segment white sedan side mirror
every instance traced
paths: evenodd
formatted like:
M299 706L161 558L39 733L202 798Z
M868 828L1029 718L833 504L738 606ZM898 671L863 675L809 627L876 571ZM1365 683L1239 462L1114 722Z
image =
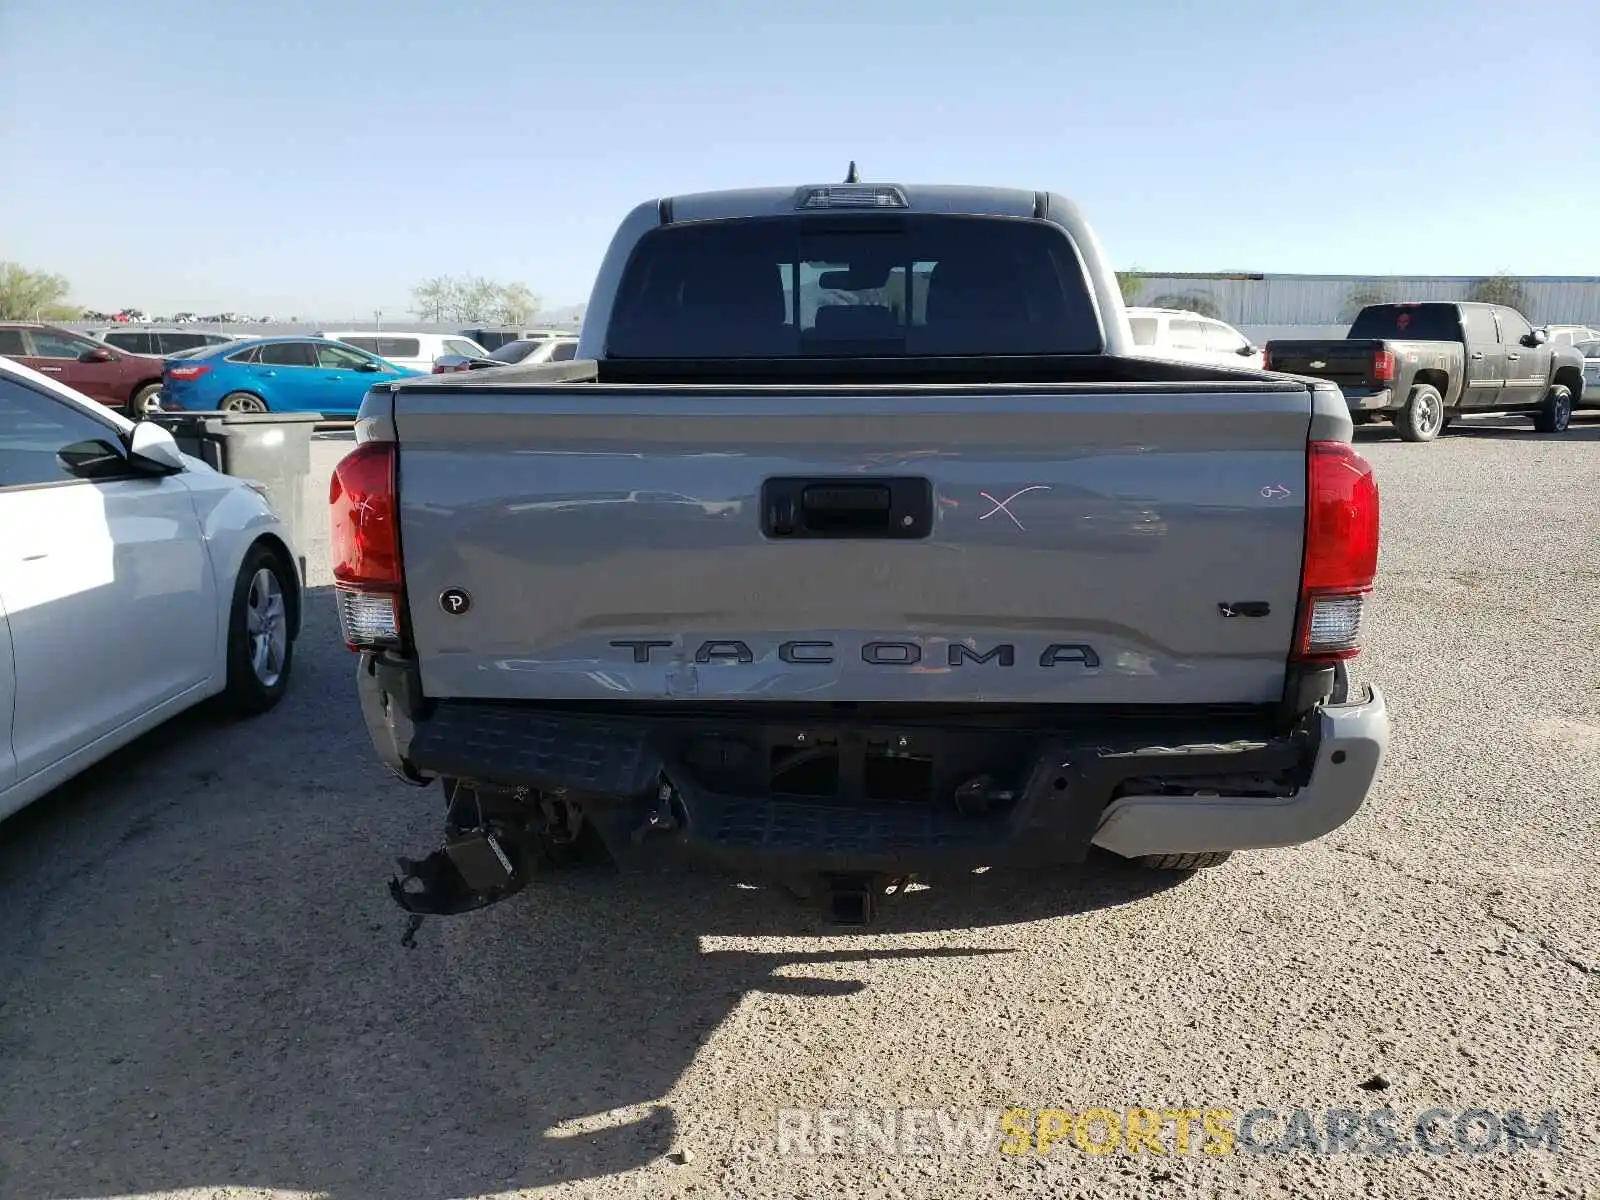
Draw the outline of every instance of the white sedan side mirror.
M185 467L183 456L172 434L164 427L151 421L139 421L134 426L129 441L130 456L171 472L182 471Z

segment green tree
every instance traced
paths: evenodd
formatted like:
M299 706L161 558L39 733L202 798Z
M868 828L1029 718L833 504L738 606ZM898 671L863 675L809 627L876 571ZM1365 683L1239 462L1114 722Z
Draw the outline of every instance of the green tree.
M507 325L522 325L530 322L540 309L541 301L526 284L516 282L497 286L497 291L493 304L493 319Z
M468 276L457 281L456 304L454 315L457 321L475 323L496 320L494 313L498 297L499 285L483 277Z
M1123 299L1126 304L1132 304L1137 300L1145 286L1143 277L1135 270L1115 273Z
M412 287L413 314L424 320L436 323L454 322L502 322L508 324L521 324L533 319L540 306L540 300L526 284L520 282L502 283L473 275L433 277Z
M1361 309L1367 306L1392 303L1394 298L1386 288L1376 283L1366 283L1353 286L1346 294L1341 311L1340 320L1345 323L1352 322Z
M1474 302L1496 304L1511 308L1525 316L1529 316L1529 303L1527 293L1522 281L1507 272L1502 271L1474 282L1468 289L1467 299Z
M69 282L60 275L31 271L14 262L0 261L0 320L71 320L80 316L81 310L66 303L70 290Z
M412 288L413 314L424 320L436 323L442 323L452 318L455 312L457 299L457 284L453 278L441 276L423 281Z
M1220 308L1210 293L1199 288L1179 293L1166 293L1153 298L1148 302L1151 307L1189 310L1206 317L1220 318Z

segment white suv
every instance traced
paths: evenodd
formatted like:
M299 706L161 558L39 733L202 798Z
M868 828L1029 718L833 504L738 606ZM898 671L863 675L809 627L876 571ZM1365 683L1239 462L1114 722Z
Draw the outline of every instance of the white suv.
M1555 324L1544 326L1550 345L1571 345L1600 340L1600 331L1586 325L1568 324Z
M484 356L488 351L476 342L459 335L402 331L347 330L318 332L315 336L339 341L366 351L396 365L426 373L431 370L436 360L445 355Z
M1265 369L1262 347L1255 346L1237 330L1222 321L1189 310L1141 307L1129 307L1127 311L1137 355L1210 365L1249 369Z

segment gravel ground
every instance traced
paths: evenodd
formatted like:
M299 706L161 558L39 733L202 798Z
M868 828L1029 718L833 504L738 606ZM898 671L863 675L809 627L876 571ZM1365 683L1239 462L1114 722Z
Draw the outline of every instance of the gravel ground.
M0 828L0 1190L10 1200L136 1195L434 1199L533 1194L607 1197L1306 1196L1592 1196L1600 1171L1600 892L1594 884L1600 780L1600 565L1600 425L1591 416L1562 438L1538 438L1517 421L1484 421L1422 448L1362 434L1386 496L1383 577L1362 672L1388 690L1394 747L1372 802L1351 824L1316 845L1252 854L1165 888L1107 862L1055 877L986 875L905 895L871 936L831 936L783 897L672 871L626 879L578 872L476 917L427 924L411 952L383 886L395 852L425 850L437 835L435 796L397 786L371 758L326 590L313 595L291 700L263 720L234 726L197 713L131 748ZM1424 1109L1561 1110L1559 1149L1467 1155L1087 1154L1066 1140L1053 1154L777 1155L772 1135L780 1108L1048 1108L1396 1109L1402 1133ZM342 445L318 445L324 471Z

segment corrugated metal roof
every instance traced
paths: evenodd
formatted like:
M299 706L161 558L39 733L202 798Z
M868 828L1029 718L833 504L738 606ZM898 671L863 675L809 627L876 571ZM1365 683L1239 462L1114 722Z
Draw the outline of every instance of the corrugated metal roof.
M1420 281L1443 283L1473 283L1485 277L1480 275L1426 276L1281 273L1239 271L1181 272L1147 273L1133 272L1141 277L1171 279L1231 279L1281 281L1287 280L1310 281L1368 282ZM1600 285L1600 275L1564 275L1560 276L1520 276L1514 277L1525 283L1591 283Z
M1139 275L1142 285L1134 302L1142 305L1199 308L1235 325L1324 325L1347 324L1361 304L1391 300L1467 300L1481 276L1406 277L1402 276L1225 275L1180 273L1167 275ZM1515 281L1525 297L1524 314L1536 324L1565 323L1600 324L1600 277L1573 276L1569 277L1519 277Z

